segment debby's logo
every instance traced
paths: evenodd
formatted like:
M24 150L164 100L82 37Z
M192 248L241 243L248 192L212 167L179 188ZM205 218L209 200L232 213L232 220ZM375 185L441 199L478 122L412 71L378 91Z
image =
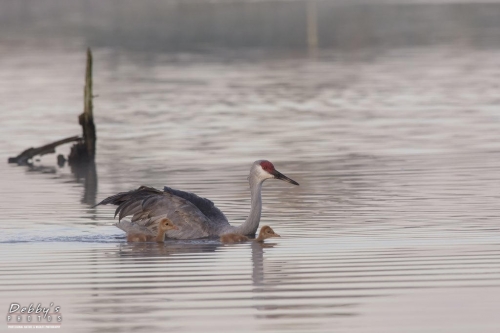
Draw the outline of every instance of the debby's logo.
M53 301L48 308L39 303L35 306L33 302L27 306L23 306L18 303L11 303L9 307L6 319L8 328L60 328L62 320L61 306L54 306Z

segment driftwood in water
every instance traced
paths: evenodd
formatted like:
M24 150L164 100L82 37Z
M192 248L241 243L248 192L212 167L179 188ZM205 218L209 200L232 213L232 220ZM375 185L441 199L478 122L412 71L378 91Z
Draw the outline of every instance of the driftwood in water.
M95 125L93 119L92 71L92 54L90 48L87 51L87 56L85 80L84 93L84 111L79 117L79 123L82 127L83 133L83 141L72 146L68 161L70 165L77 163L86 163L94 161L95 156L96 136Z
M25 165L29 164L29 160L38 155L42 156L51 153L55 153L55 148L60 145L67 143L81 140L81 138L77 136L71 137L54 142L37 148L29 148L24 151L17 156L9 158L8 161L10 163L16 163L19 165Z
M60 145L71 142L77 142L71 148L70 154L68 158L69 165L78 183L83 183L85 190L82 202L94 206L96 202L97 188L97 172L95 162L96 132L93 119L92 86L92 54L89 48L87 52L84 93L84 111L79 117L79 123L82 127L83 131L82 137L75 136L64 139L36 148L31 148L27 149L17 156L9 158L8 162L29 166L30 170L46 172L47 167L39 166L35 166L30 162L33 157L51 153L55 153L55 148ZM57 156L58 166L63 167L67 159L61 154Z
M57 141L37 148L28 148L16 157L12 157L8 159L8 163L16 163L20 165L30 164L29 162L34 156L55 153L55 148L60 145L71 142L78 141L72 148L68 160L70 165L85 163L86 164L94 162L95 155L96 135L95 127L93 119L92 86L92 54L90 49L87 49L87 56L84 93L84 111L79 117L79 122L83 130L83 137L75 136ZM61 158L58 156L58 162L61 162Z

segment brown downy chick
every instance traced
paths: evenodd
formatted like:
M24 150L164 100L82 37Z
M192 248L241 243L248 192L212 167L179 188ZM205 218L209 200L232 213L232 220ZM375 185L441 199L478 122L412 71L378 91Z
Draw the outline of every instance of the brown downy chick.
M244 242L249 240L249 238L241 234L231 233L229 234L225 234L220 237L220 241L223 243L231 243Z
M163 218L159 223L158 228L158 232L156 236L139 233L131 233L127 235L127 242L151 242L155 241L160 243L164 241L166 231L171 230L178 230L178 227L173 224L172 221L167 218Z
M263 242L265 239L275 237L281 237L279 234L275 233L273 229L271 227L267 226L263 226L260 231L259 234L259 236L253 241L258 242Z
M223 243L231 243L244 242L249 240L249 238L243 235L239 234L232 233L230 234L225 234L220 237L220 241ZM272 228L268 226L263 226L260 231L258 237L253 241L258 242L263 242L265 239L273 237L280 237L280 235L276 234Z

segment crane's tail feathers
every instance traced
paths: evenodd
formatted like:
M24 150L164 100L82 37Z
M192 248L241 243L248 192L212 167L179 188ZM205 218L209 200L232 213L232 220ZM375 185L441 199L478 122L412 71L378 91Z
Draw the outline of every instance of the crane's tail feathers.
M134 201L141 200L148 196L152 194L162 194L163 192L154 188L145 186L140 186L138 189L126 192L121 192L112 196L108 197L95 205L94 207L101 205L105 205L109 204L120 205L130 201Z
M124 231L137 230L136 228L142 228L154 233L158 230L159 223L162 218L170 218L174 224L182 230L188 230L183 233L179 231L168 232L175 237L190 237L191 234L200 237L206 237L210 235L209 229L214 223L192 202L184 198L168 192L164 192L150 187L142 186L137 189L127 192L118 193L103 200L97 205L102 205L113 204L119 206L116 208L115 215L119 221L126 217L130 217L130 222L119 222L116 226ZM225 225L229 225L226 220Z
M128 214L133 214L138 211L139 211L141 206L142 206L142 201L139 200L137 201L130 200L130 201L125 202L120 205L115 212L115 218L118 211L119 213L119 220L120 220L124 217L130 215Z
M114 225L120 229L126 232L128 232L132 230L133 229L132 224L131 222L127 221L120 221L114 224Z

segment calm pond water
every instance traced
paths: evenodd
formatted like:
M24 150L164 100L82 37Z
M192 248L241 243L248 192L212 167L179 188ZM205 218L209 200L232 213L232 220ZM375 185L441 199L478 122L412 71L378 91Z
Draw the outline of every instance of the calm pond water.
M12 302L61 305L63 332L232 332L498 332L500 297L500 174L499 108L500 98L500 49L456 45L343 52L322 51L310 56L282 51L273 55L145 53L140 51L101 47L94 49L94 83L98 152L95 173L84 169L76 177L68 167L58 168L55 155L46 155L31 168L5 164L7 158L27 148L80 133L76 118L81 111L85 44L52 41L43 45L33 41L20 43L13 41L0 43L0 172L1 220L0 307L6 311ZM276 180L264 183L262 225L269 224L283 237L262 244L221 245L217 240L169 241L164 244L127 244L122 231L113 226L113 207L91 207L108 195L146 185L184 189L212 199L234 225L243 222L249 209L249 190L246 177L253 160L270 159L280 171L302 184L298 188ZM69 147L61 147L57 152L67 154Z

